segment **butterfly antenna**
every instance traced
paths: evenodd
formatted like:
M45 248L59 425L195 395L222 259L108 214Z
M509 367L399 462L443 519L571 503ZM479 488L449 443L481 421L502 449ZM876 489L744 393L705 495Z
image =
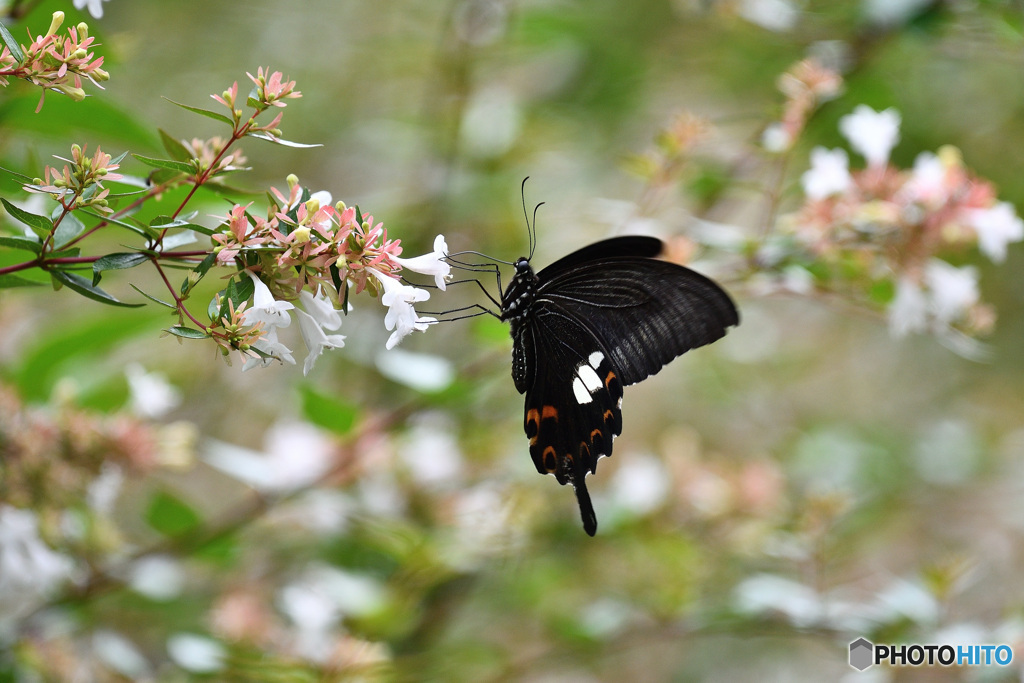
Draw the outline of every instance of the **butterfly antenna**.
M533 241L530 247L529 259L532 259L537 240L536 233L536 229L537 213L540 207L544 205L545 202L540 202L535 206L533 214L533 228L532 233L533 237Z
M522 206L528 232L528 237L529 255L527 258L528 261L532 259L536 242L535 225L535 215L533 226L531 227L530 218L527 211L525 199L525 187L526 183L529 179L529 175L523 179L521 186L521 194Z

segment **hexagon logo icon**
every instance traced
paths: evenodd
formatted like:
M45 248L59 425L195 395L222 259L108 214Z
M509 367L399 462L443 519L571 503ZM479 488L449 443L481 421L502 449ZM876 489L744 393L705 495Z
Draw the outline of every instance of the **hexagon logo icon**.
M873 665L873 644L862 637L850 643L849 648L849 664L859 671L863 671Z

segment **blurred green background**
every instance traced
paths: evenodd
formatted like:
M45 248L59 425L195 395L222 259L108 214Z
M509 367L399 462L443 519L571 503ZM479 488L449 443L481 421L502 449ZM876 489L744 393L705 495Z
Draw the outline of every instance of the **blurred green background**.
M881 318L824 298L764 295L748 283L730 281L743 321L723 342L687 355L625 395L623 435L590 482L601 527L593 540L582 532L572 493L535 473L522 432L522 401L509 378L510 341L504 328L487 319L460 321L409 337L400 348L455 374L437 390L417 390L387 377L381 307L360 298L344 325L346 348L326 354L308 379L294 365L249 372L224 365L209 346L159 335L172 320L154 306L125 312L83 300L69 291L5 290L0 301L0 378L26 402L114 417L124 412L131 394L123 369L131 361L164 375L184 399L156 423L184 423L194 436L196 459L128 476L112 516L110 536L91 549L94 570L110 584L68 593L55 613L64 630L16 622L0 680L10 680L56 651L102 680L123 680L90 644L96 632L125 633L146 661L142 680L184 680L195 676L168 662L167 637L179 631L208 635L229 652L214 680L302 680L619 681L1021 680L1022 668L879 669L860 674L847 666L847 643L862 635L877 642L1008 643L1024 658L1024 443L1020 341L1024 328L1020 248L1001 267L981 262L983 295L1000 313L986 364L963 360L929 337L893 340ZM183 140L224 132L160 98L214 108L208 97L266 65L297 81L303 96L285 109L283 137L324 146L300 151L246 140L242 146L252 170L232 183L258 192L294 173L305 184L370 212L415 255L443 233L451 250L473 249L510 261L528 249L518 189L527 175L526 203L547 202L538 215L537 266L623 228L685 236L696 216L756 231L778 168L750 151L765 124L780 116L777 76L808 54L826 55L844 68L845 92L818 111L786 167L783 188L794 188L812 145L841 146L835 122L858 104L898 108L904 121L894 160L907 168L919 152L956 144L970 167L1018 206L1024 197L1024 7L1013 1L890 2L753 0L272 2L109 1L102 20L87 18L112 80L80 105L51 94L36 115L37 90L18 82L0 92L0 165L33 175L74 142L159 156L158 127ZM316 423L341 469L327 484L292 498L259 497L206 462L218 443L272 451L267 427ZM706 117L717 127L655 207L638 208L646 183L625 167L683 109ZM313 594L336 608L324 636L341 655L329 662L305 653L289 587L308 588L324 566L357 583ZM174 559L183 586L163 600L131 588L107 561L149 549ZM254 634L225 627L225 604L241 595L247 608ZM78 20L69 2L35 5L26 21L38 33L56 8ZM456 287L428 303L450 308L479 300L477 287ZM310 523L315 495L325 492L334 516L326 526ZM226 213L226 201L210 197L193 206L202 216ZM107 277L110 292L135 301L127 278ZM0 194L19 197L20 189L5 176ZM144 288L154 280L140 270L130 280Z

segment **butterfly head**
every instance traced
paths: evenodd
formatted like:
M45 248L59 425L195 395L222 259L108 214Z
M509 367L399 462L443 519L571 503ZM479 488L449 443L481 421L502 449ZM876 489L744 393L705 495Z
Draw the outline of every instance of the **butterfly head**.
M528 277L534 274L532 267L530 264L530 258L525 256L519 258L514 264L517 277Z

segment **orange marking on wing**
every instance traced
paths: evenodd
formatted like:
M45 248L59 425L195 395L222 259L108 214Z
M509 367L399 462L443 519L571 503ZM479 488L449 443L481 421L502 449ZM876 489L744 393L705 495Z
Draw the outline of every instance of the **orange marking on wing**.
M605 382L606 388L610 389L610 384L616 377L614 371L609 371L606 377Z
M603 433L602 430L598 429L594 429L591 433L590 438L592 443L596 437L603 437Z
M609 409L604 412L604 419L607 423L614 420L614 415L613 411Z
M542 407L541 418L542 420L551 418L557 421L558 419L558 409L551 405L545 405Z
M557 459L554 447L548 446L544 451L542 457L545 468L548 472L554 472L557 467Z

